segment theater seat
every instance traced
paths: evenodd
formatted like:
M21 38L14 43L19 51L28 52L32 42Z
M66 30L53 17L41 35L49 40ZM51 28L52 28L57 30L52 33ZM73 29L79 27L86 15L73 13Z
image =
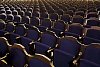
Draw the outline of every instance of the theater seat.
M99 57L100 59L99 55L100 57L100 44L99 43L95 44L97 43L93 44L91 44L87 47L86 48L84 51L80 61L80 67L86 66L87 67L100 67L100 62Z

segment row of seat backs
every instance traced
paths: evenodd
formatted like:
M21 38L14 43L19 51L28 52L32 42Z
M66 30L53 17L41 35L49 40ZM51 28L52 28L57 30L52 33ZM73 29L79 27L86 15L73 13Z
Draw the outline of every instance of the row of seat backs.
M0 62L0 66L7 66L8 65L8 67L12 66L17 67L22 67L26 65L27 63L29 67L30 65L30 67L33 66L31 67L36 66L43 66L50 67L54 67L52 63L51 64L50 59L45 56L41 54L36 53L35 55L31 55L26 52L25 47L20 44L15 43L13 46L9 44L6 38L2 37L0 37L0 41L1 45L0 44L1 48L3 45L4 50L3 51L2 50L0 51L1 52L1 51L4 52L8 53L6 54L8 55L5 54L5 56L3 59L1 55L1 53L0 54L0 61L3 60L4 60L5 57L5 61L6 62L7 62L7 64L5 63L1 63ZM4 53L2 53L3 56L4 54Z

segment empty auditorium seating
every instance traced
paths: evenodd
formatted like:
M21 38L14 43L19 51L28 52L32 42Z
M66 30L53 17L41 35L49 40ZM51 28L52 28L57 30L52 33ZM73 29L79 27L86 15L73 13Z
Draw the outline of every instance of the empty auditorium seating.
M1 0L0 3L0 67L100 67L99 53L100 53L99 49L100 37L100 1L92 0L44 0Z

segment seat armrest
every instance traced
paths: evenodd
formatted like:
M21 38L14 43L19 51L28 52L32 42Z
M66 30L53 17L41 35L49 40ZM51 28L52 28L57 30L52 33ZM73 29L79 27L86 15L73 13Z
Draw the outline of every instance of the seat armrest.
M8 32L3 35L5 36L11 34Z
M73 62L73 64L77 66L78 65L78 61L79 61L82 55L82 52L79 52L78 56Z

